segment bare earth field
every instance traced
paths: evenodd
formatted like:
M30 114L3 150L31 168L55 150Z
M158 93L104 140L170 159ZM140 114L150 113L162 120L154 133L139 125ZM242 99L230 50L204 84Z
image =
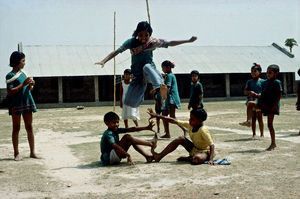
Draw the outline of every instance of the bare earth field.
M288 198L300 198L299 188L300 180L300 138L298 134L300 127L300 112L295 110L296 98L283 98L281 102L281 111L280 116L275 116L274 123L276 135L277 148L270 152L264 150L271 144L265 116L265 139L252 139L252 133L250 128L238 126L238 123L245 120L245 101L205 102L205 108L209 114L206 123L214 139L217 152L216 158L220 160L226 158L231 161L232 165L224 165L210 166L205 164L196 166L185 163L176 162L176 158L188 154L181 146L158 163L147 163L143 157L131 148L129 151L137 165L131 167L124 159L119 166L102 167L98 166L100 154L99 142L106 127L103 121L103 116L106 112L111 111L113 107L90 107L80 110L74 108L56 109L40 109L34 115L33 124L36 142L36 151L43 159L29 159L29 148L23 122L21 128L19 144L20 152L23 160L19 162L13 161L13 150L11 140L11 133L12 127L11 120L6 110L0 110L0 170L4 171L0 176L0 198L102 198L195 198ZM156 151L160 152L171 140L183 134L178 126L170 125L172 139L159 139ZM140 107L141 117L139 123L142 127L147 124L148 116L145 109L153 106L144 105ZM183 103L183 109L176 112L177 118L181 120L188 120L189 116L187 105ZM144 139L152 139L154 132L148 131L131 134ZM120 116L121 110L118 106L115 110ZM120 127L124 126L121 120ZM128 124L133 125L132 120ZM150 152L151 148L145 148Z

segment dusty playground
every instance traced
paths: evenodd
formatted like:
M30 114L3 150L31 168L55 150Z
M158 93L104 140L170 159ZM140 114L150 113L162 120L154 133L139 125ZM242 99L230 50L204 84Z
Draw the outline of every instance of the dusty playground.
M218 159L226 158L231 161L232 165L219 165L215 166L203 165L194 166L189 164L176 162L176 158L187 154L183 147L179 147L176 151L166 157L159 163L145 163L145 159L131 148L129 150L137 166L130 166L124 159L121 165L117 166L103 167L98 166L100 153L99 142L102 134L106 127L103 121L103 116L106 112L111 111L113 107L90 107L80 110L74 108L56 109L40 109L34 115L34 128L36 143L36 151L43 159L29 159L29 150L26 133L22 122L20 137L20 153L24 160L19 162L13 161L13 150L11 140L11 120L6 110L0 110L0 170L4 171L0 176L0 198L159 198L299 198L300 170L300 138L298 134L300 127L300 112L295 110L296 98L283 98L281 102L281 111L280 116L275 116L274 125L276 133L277 147L274 151L268 152L264 150L271 144L265 116L265 139L252 139L252 133L250 128L238 126L238 123L245 120L245 106L243 101L210 102L204 103L209 116L205 124L209 128L214 140ZM160 152L170 141L183 133L178 127L170 125L172 139L160 139L156 151ZM188 120L189 114L186 104L183 104L183 109L177 112L177 118L181 120ZM146 112L147 104L140 107L141 117L140 125L146 125L148 118ZM154 132L144 131L132 135L151 140ZM118 107L115 111L120 114L122 110ZM134 124L129 120L130 125Z

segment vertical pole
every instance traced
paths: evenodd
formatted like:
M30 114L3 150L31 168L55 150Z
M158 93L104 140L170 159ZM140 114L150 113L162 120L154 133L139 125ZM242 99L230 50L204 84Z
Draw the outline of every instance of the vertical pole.
M63 85L62 81L62 77L58 77L58 101L59 105L61 103L63 103L63 86L62 83Z
M116 61L114 56L114 98L113 111L115 111L116 99ZM114 12L114 51L115 51L116 35L116 12Z
M147 9L148 21L151 26L150 16L149 7L148 0L146 0Z
M285 96L286 98L288 93L287 84L287 73L283 73L283 93Z
M18 50L19 52L23 52L23 47L22 42L19 42L18 45Z
M226 98L230 98L230 75L229 74L225 74L225 78L226 90Z
M95 102L99 102L99 89L98 76L94 76L94 88L95 98Z

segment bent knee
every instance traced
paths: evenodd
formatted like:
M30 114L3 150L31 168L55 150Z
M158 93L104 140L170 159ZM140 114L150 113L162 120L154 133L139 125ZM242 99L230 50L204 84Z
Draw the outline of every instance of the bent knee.
M25 125L26 132L27 131L32 131L33 128L32 125Z
M132 135L128 134L125 134L122 139L131 140L132 140L133 136L132 138Z
M269 129L273 129L273 124L272 123L268 123L268 127Z

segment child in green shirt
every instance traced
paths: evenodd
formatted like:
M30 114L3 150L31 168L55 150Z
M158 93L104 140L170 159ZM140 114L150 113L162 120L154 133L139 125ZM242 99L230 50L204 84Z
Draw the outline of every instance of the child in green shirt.
M123 133L140 131L145 130L152 130L154 125L153 121L149 121L149 125L144 127L120 128L119 127L119 117L116 113L112 112L107 112L104 117L104 121L108 128L103 134L101 140L100 144L101 154L101 161L102 165L108 165L119 164L122 158L127 158L127 161L132 165L136 165L131 158L130 154L127 152L130 146L133 146L135 150L141 154L145 157L147 162L152 162L153 156L146 153L139 145L150 146L154 150L156 146L156 139L149 141L143 140L132 136L126 133L120 140L119 138L119 134Z

